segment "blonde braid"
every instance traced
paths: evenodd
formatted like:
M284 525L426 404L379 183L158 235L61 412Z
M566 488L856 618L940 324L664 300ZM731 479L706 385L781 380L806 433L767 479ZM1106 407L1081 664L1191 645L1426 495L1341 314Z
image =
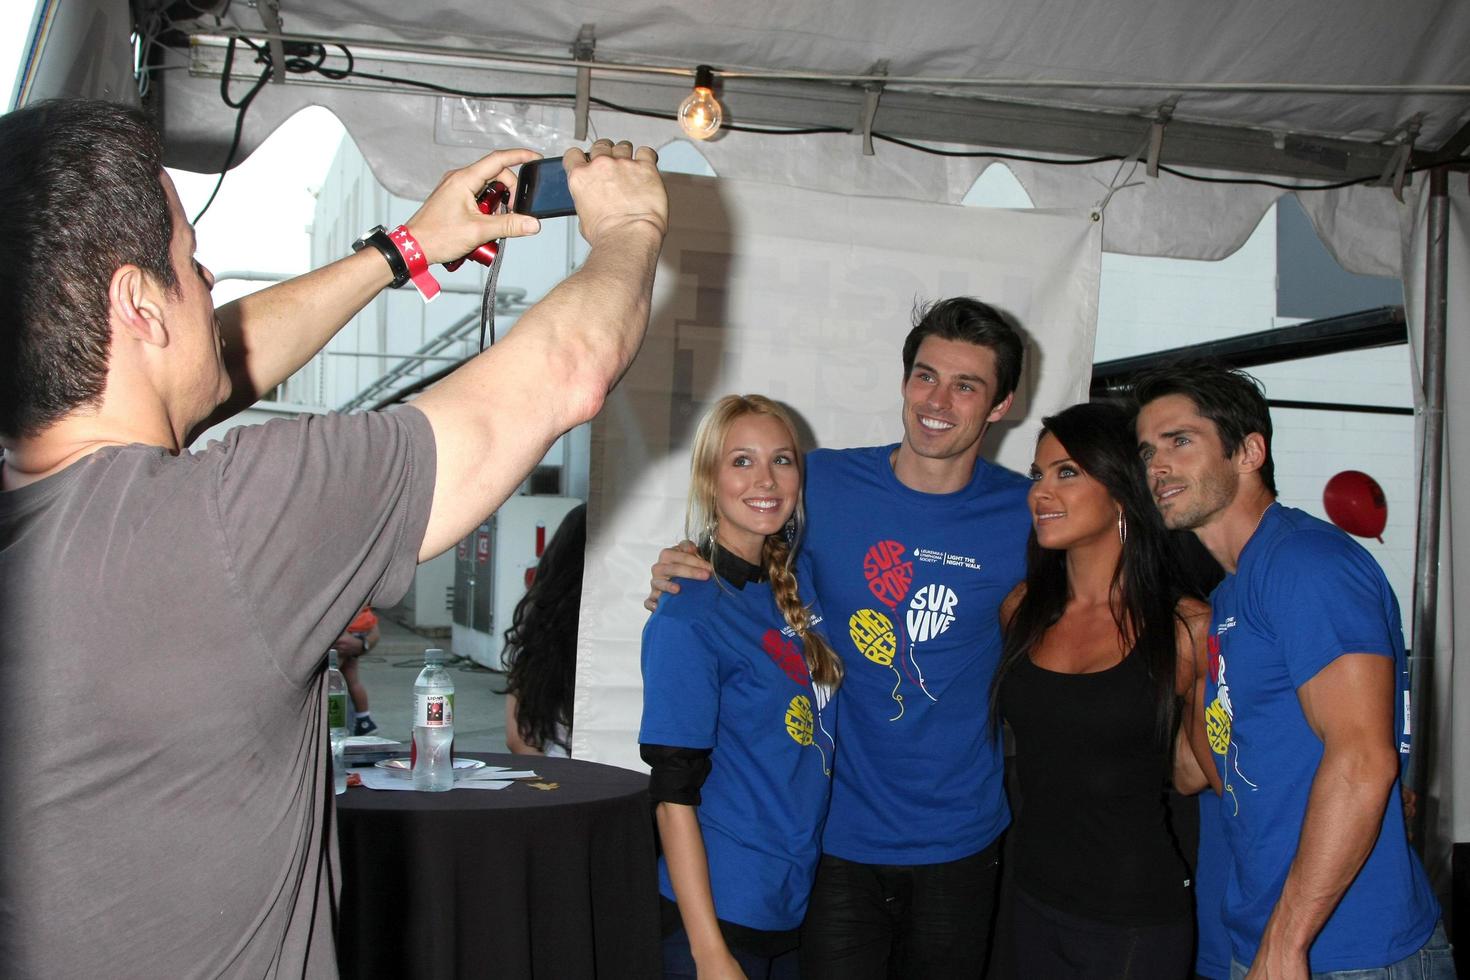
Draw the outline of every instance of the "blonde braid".
M779 534L766 537L763 548L762 559L776 603L787 623L803 642L805 659L814 683L824 684L835 690L841 682L843 672L840 658L820 634L810 629L810 613L799 597L798 586L792 567L792 554L790 545Z

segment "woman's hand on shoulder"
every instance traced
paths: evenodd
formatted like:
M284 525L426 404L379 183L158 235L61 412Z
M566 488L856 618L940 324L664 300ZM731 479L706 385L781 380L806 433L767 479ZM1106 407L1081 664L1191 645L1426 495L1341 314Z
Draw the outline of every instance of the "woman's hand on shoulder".
M1026 593L1026 585L1024 581L1017 584L1006 597L1003 601L1000 608L1000 623L1003 631L1007 631L1020 603Z

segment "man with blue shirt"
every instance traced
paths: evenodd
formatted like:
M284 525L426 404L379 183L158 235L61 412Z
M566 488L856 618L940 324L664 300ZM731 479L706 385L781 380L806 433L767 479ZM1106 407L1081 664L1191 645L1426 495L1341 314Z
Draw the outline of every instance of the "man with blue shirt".
M1000 650L999 605L1024 572L1025 543L1030 527L1026 478L979 458L985 429L1008 411L1021 373L1023 342L995 309L970 298L945 299L922 310L903 348L903 440L894 445L808 454L806 475L807 529L803 544L831 639L844 659L842 736L821 860L801 939L802 975L810 978L979 977L986 966L998 873L998 839L1009 822L1000 747L985 705ZM678 591L669 576L705 578L707 566L691 555L670 548L653 571L655 591Z
M1367 551L1334 526L1276 502L1269 409L1255 379L1219 366L1194 364L1161 369L1137 380L1139 450L1164 521L1172 529L1192 529L1227 572L1211 597L1213 626L1202 693L1205 733L1224 787L1219 806L1231 858L1222 913L1232 948L1231 979L1337 977L1343 972L1381 969L1381 977L1454 977L1449 948L1423 868L1408 843L1398 802L1395 693L1404 655L1398 605L1379 567Z

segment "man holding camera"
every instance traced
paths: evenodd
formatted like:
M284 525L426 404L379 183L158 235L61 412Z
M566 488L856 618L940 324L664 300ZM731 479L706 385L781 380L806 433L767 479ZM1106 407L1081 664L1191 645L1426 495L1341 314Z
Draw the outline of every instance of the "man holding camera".
M592 417L639 349L668 210L653 151L604 140L564 158L590 254L581 268L524 315L505 338L401 410L241 427L198 453L187 452L191 434L253 402L303 365L350 317L396 277L384 255L371 248L215 311L209 271L193 259L194 235L162 164L158 135L141 112L106 103L68 100L22 109L0 119L0 192L10 215L0 246L0 543L0 659L12 673L1 694L0 955L8 976L335 976L336 860L324 718L324 652L364 602L392 604L407 589L416 564L450 547L504 501L562 432ZM511 149L448 174L406 226L428 264L457 259L488 240L536 232L532 217L479 214L475 194L536 154ZM231 649L228 685L208 658Z

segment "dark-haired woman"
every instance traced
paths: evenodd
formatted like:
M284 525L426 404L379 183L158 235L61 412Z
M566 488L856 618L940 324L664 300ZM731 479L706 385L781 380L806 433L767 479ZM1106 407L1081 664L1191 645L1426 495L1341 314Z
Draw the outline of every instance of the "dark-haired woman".
M1171 779L1185 793L1202 789L1206 779L1187 743L1176 748L1181 711L1191 711L1196 643L1202 643L1209 607L1186 592L1174 541L1162 525L1137 458L1131 419L1112 405L1082 404L1045 419L1031 471L1033 531L1029 541L1027 576L1001 607L1005 641L992 692L994 706L1014 732L1020 801L1013 826L1014 948L1016 974L1025 978L1167 979L1191 976L1193 927L1189 866L1168 825L1167 792Z
M664 977L777 979L797 976L797 938L820 855L820 837L829 799L841 662L816 626L817 618L804 600L805 563L796 559L802 521L800 457L791 418L781 406L759 395L723 397L700 423L692 455L687 528L716 577L687 583L678 594L665 595L643 631L644 708L639 740L652 772L650 784L663 852L658 866L664 913Z
M569 510L540 558L532 584L515 608L510 628L506 630L502 662L507 669L505 710L507 747L515 753L566 757L570 752L572 697L575 683L576 653L586 537L586 504Z

